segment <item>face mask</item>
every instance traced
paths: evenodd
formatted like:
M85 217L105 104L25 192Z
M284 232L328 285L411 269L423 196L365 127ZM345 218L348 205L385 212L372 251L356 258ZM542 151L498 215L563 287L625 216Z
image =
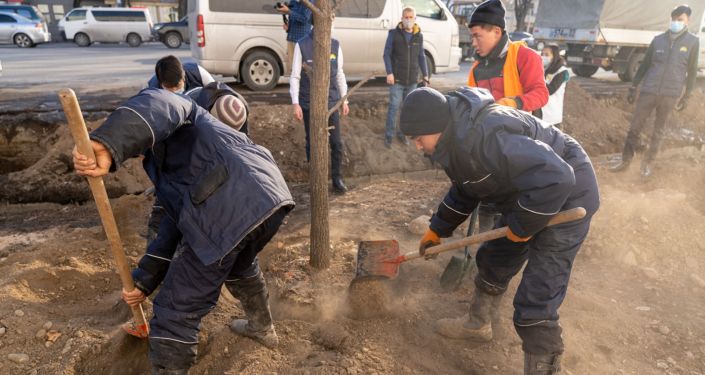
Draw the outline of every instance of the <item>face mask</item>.
M551 64L552 60L552 58L547 56L541 56L544 68L546 68Z
M415 23L414 20L411 20L406 19L402 20L403 25L405 29L411 29Z
M680 21L672 21L670 24L669 30L673 33L677 33L681 31L682 31L685 26L684 22Z

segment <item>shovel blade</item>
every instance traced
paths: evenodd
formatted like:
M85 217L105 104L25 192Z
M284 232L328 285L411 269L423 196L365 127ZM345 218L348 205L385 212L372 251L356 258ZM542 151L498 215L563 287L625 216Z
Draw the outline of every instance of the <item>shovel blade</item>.
M394 278L398 275L400 262L397 260L400 255L399 243L395 240L381 240L377 241L361 241L359 244L357 258L357 266L355 279L374 277L385 277L390 279Z
M440 281L441 286L444 291L453 291L457 289L461 283L462 280L465 275L465 272L467 268L466 261L464 257L452 256L449 262L441 276Z

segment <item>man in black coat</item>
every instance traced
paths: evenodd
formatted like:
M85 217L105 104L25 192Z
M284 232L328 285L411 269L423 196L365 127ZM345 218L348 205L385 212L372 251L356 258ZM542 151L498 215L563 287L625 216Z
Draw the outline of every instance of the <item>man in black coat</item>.
M103 176L129 158L144 154L144 168L155 186L155 193L172 220L163 220L161 224L170 226L171 238L180 237L175 254L171 260L159 293L154 301L154 316L150 323L150 358L153 374L187 374L190 367L195 363L201 319L212 310L217 302L223 283L242 304L248 319L235 319L230 326L235 333L255 339L269 346L275 346L278 341L272 322L266 285L257 261L257 255L274 235L294 203L287 186L270 152L266 149L253 143L247 136L222 123L188 98L160 89L148 88L131 98L112 113L101 126L90 134L96 160L90 159L74 150L74 165L77 173L88 176ZM138 288L125 297L130 304L138 304L145 297Z
M559 371L563 345L557 311L565 296L574 259L587 235L591 219L599 206L599 194L595 174L588 156L576 141L559 130L524 112L496 104L489 91L478 88L464 88L444 96L431 88L420 88L412 92L403 103L400 123L402 131L415 142L416 147L441 166L451 180L452 186L431 219L430 228L421 240L420 251L423 255L426 248L440 243L440 237L448 237L470 214L480 202L494 203L502 214L495 226L510 226L508 237L484 243L477 253L478 274L475 280L476 289L468 315L458 319L440 319L437 324L437 332L447 337L488 341L492 339L491 316L495 313L511 279L527 264L514 299L514 322L516 330L523 342L526 374L551 374ZM587 211L586 217L578 221L547 227L549 220L560 211L583 206Z

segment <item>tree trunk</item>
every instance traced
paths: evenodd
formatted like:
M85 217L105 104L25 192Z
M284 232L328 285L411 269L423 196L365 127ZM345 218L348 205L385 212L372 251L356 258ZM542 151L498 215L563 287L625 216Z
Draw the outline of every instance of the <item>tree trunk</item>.
M314 57L313 70L310 77L311 84L310 119L310 135L311 153L310 170L311 226L310 236L311 244L310 263L314 268L321 269L329 268L330 262L329 214L328 201L329 142L328 137L328 95L330 76L331 22L331 6L329 0L317 0L315 6L322 11L313 13L314 27Z
M515 0L514 5L515 10L516 26L516 31L526 31L526 16L533 5L531 0Z

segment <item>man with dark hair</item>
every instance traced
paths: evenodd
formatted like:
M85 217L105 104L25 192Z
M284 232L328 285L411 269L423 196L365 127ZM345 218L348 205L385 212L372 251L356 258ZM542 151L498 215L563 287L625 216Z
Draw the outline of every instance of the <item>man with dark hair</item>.
M182 64L180 60L173 55L169 55L158 60L155 66L155 74L149 79L147 87L154 88L164 88L173 92L182 93L197 87L203 87L216 80L206 70L197 64L191 62Z
M305 129L306 149L306 158L310 161L310 115L311 81L309 76L313 68L313 33L310 34L296 43L290 81L290 92L295 118L299 121L303 121ZM331 172L333 191L338 194L344 194L348 190L342 178L343 145L340 126L340 111L336 111L328 118L329 132L329 142L331 153ZM343 67L343 58L342 49L337 39L332 39L330 55L330 80L328 94L328 105L331 109L339 100L347 94L347 85ZM347 100L342 104L342 115L346 116L350 112Z
M390 149L394 135L404 144L408 144L406 137L396 128L398 108L403 100L411 91L417 87L419 71L421 73L425 84L429 84L429 74L423 44L423 36L419 27L416 23L416 10L412 7L405 7L402 12L402 19L396 27L388 32L383 55L387 77L387 83L390 87L389 104L386 122L385 139L385 146Z
M686 5L681 5L672 10L669 30L656 36L651 43L629 89L628 99L629 103L634 103L637 87L641 85L629 131L626 138L621 162L610 170L614 172L620 172L628 169L639 143L639 137L652 111L656 110L653 133L650 144L642 160L641 173L642 177L649 177L652 173L650 164L654 160L661 142L668 118L673 108L680 111L684 109L695 85L698 67L699 39L687 30L692 9Z
M514 326L522 341L525 354L525 375L554 374L560 370L560 358L564 350L559 321L558 310L566 294L573 261L587 235L591 218L600 206L596 177L589 158L578 142L558 129L526 113L495 104L489 91L476 88L466 88L444 95L430 88L420 88L410 93L403 104L400 122L402 131L414 141L418 148L443 168L453 184L431 219L430 227L420 242L419 251L423 256L427 247L440 244L440 237L448 237L470 214L480 202L492 202L502 214L495 227L510 226L506 238L486 242L479 248L476 259L478 271L475 281L475 291L468 315L457 319L442 319L437 322L436 332L450 338L489 341L493 338L492 320L511 279L525 266L518 289L514 297ZM549 220L560 211L583 206L587 212L586 217L578 221L547 227Z
M278 339L272 321L266 285L256 257L273 236L294 204L286 183L269 151L255 144L245 135L220 122L188 98L159 89L147 88L114 111L101 126L90 134L95 161L73 149L74 166L78 174L97 177L105 175L121 165L126 159L143 154L145 170L155 185L156 194L173 220L163 221L174 233L170 237L179 239L175 256L171 259L161 289L154 302L154 318L150 321L149 354L153 374L185 375L196 360L200 321L215 307L223 284L241 301L248 319L234 319L230 328L237 334L253 338L270 347L277 345ZM131 306L140 303L144 298L139 289L122 295Z

